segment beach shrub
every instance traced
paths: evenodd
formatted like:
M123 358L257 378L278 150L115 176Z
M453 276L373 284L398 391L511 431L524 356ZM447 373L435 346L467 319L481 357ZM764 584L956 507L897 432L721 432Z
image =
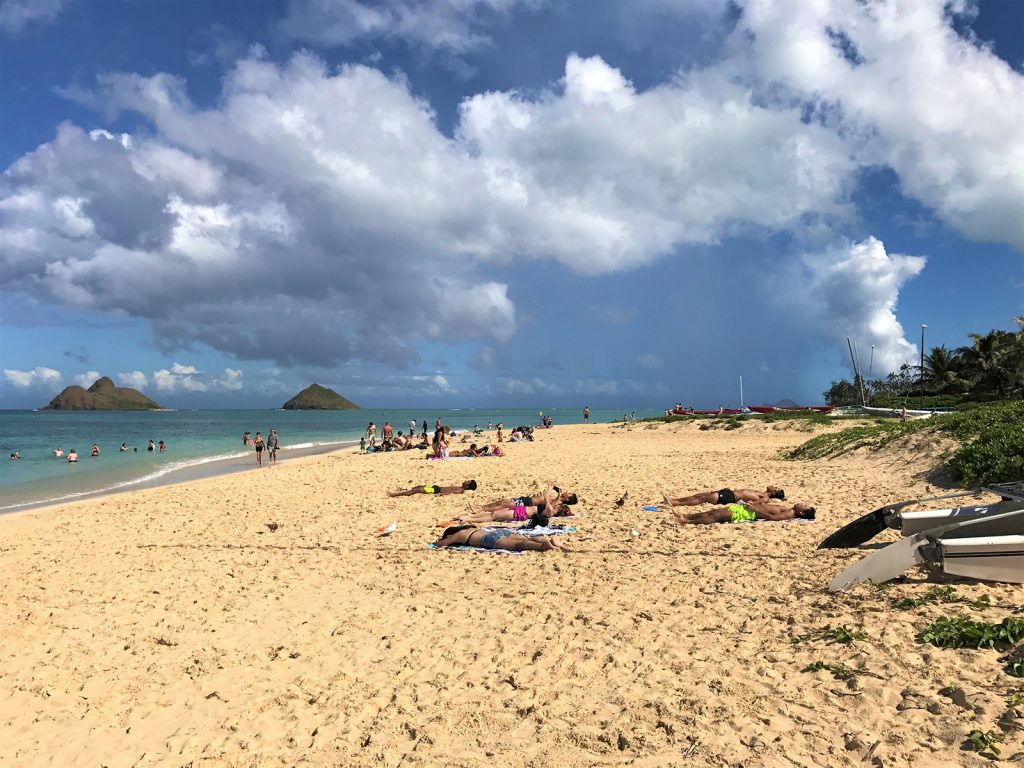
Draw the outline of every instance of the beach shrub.
M814 630L808 633L790 638L793 644L799 644L816 640L826 640L831 643L850 644L856 641L867 640L869 636L865 631L855 630L846 625L841 625L837 627L827 626Z
M937 647L960 648L1006 648L1014 645L1024 639L1024 619L1008 617L998 624L977 621L965 616L951 618L942 617L925 627L921 634L921 640Z
M834 679L841 680L846 680L855 676L859 672L839 663L828 663L821 661L815 661L810 664L801 671L806 672L812 672L822 670L826 670L832 673Z
M958 594L956 588L952 586L945 585L932 587L922 597L909 597L893 600L893 606L899 610L909 610L926 604L949 603L966 603L972 608L978 610L990 607L990 598L986 595L974 600Z
M948 461L955 478L970 487L1002 482L1010 482L1024 478L1024 401L1002 402L993 403L972 403L955 412L940 414L928 419L903 422L880 420L873 425L852 427L835 433L816 436L788 453L788 459L804 460L838 456L862 447L881 448L909 435L921 431L950 435L963 444Z
M1004 734L991 730L984 732L975 728L968 735L967 740L967 744L971 750L981 753L989 752L997 758L1001 755L1001 750L994 745L1004 741Z

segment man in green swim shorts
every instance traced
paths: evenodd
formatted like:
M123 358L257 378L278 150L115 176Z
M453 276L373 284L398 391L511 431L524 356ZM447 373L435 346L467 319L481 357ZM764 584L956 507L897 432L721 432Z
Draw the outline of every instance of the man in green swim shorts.
M397 491L387 491L388 497L409 496L418 494L437 495L442 495L461 494L467 491L476 490L477 484L475 480L468 480L457 486L441 486L434 484L416 486L407 490Z
M677 512L672 513L679 524L703 524L751 522L759 520L778 521L796 519L815 520L816 508L798 502L790 506L777 505L764 502L747 502L743 504L733 504L690 515Z

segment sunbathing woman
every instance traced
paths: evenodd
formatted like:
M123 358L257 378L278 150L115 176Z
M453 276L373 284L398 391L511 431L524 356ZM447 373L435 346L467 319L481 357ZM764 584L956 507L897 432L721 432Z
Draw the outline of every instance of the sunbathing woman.
M548 492L536 494L525 494L508 499L504 499L482 505L481 509L485 511L502 510L517 506L529 507L533 506L538 507L538 511L544 512L546 508L551 489L557 494L553 501L558 505L575 505L578 501L576 494L560 490L557 486L553 486Z
M733 504L737 502L765 502L772 499L785 500L785 491L775 486L768 486L764 492L751 489L734 489L724 488L720 490L700 493L685 497L671 498L666 494L664 497L669 506L693 506L703 504Z
M673 513L677 522L683 524L737 523L757 520L778 521L790 520L796 518L810 520L815 520L816 510L808 505L797 503L789 507L761 502L748 502L744 504L732 504L699 513L687 515L680 512Z
M479 509L469 504L470 514L457 518L457 522L466 523L512 522L523 522L534 519L538 515L557 517L571 516L571 512L567 504L559 505L554 513L545 512L547 505L543 508L536 506L526 506L519 504L503 509Z
M495 550L518 551L548 551L555 550L564 551L563 546L557 543L552 537L542 536L518 536L513 530L502 528L481 529L474 525L462 525L447 528L439 539L433 543L435 547L445 547L468 546Z
M410 489L402 491L388 491L387 494L390 497L409 496L418 494L441 495L461 494L468 490L476 490L477 484L475 480L468 480L457 486L440 486L435 484L416 486Z

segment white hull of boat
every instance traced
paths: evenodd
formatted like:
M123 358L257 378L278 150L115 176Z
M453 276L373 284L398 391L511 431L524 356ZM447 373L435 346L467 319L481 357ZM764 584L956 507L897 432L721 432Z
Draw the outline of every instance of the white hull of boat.
M945 539L941 542L942 564L943 571L948 574L997 582L1024 583L1024 535L1007 535Z
M899 409L861 406L858 410L868 415L877 417L890 418L901 418L903 412ZM930 410L913 410L908 409L906 413L907 419L914 419L927 418L933 416L935 412Z

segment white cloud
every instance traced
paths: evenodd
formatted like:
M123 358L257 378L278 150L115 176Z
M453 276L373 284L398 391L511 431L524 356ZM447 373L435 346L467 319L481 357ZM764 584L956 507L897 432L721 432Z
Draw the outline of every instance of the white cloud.
M212 383L212 388L217 391L223 391L228 392L241 390L243 386L244 373L239 369L224 368L224 376L214 379Z
M535 377L527 380L505 377L499 377L491 386L491 391L498 394L513 395L557 394L563 391L561 387L551 382Z
M861 0L746 0L735 36L749 54L755 78L785 85L799 98L815 106L833 128L847 137L862 162L890 166L898 175L904 193L931 207L943 221L975 240L1003 242L1024 249L1024 228L1021 224L1024 177L1024 77L976 40L959 35L950 22L952 14L973 13L974 5L966 0L915 0L911 2L866 3Z
M637 363L643 368L653 371L659 371L663 369L664 364L661 358L654 354L646 353L648 354L642 354L637 357Z
M169 369L161 369L152 373L152 381L155 388L159 391L169 393L181 391L190 392L206 392L210 388L199 376L200 372L193 366L183 365L176 362Z
M841 244L828 251L804 256L801 277L793 281L784 301L787 306L801 306L807 311L812 325L820 336L833 342L837 348L844 347L848 336L864 347L875 345L873 369L877 372L897 371L902 364L917 360L918 348L904 339L904 330L895 313L899 292L904 283L921 272L927 261L921 257L887 253L882 242L872 237L862 242Z
M116 377L119 385L140 390L148 385L148 377L141 371L137 370L123 373L117 373Z
M377 0L290 0L286 16L280 25L282 33L291 38L327 46L346 46L363 39L401 38L417 45L463 53L491 42L484 29L488 23L508 14L518 6L538 6L543 0Z
M74 383L84 388L87 388L91 386L100 378L101 374L97 371L87 371L77 375L73 379Z
M38 385L47 386L59 383L61 379L60 371L45 367L38 367L26 371L7 369L3 371L5 377L15 388L26 389Z
M17 34L30 25L40 25L52 22L59 15L67 0L3 0L0 4L0 32L11 34Z

